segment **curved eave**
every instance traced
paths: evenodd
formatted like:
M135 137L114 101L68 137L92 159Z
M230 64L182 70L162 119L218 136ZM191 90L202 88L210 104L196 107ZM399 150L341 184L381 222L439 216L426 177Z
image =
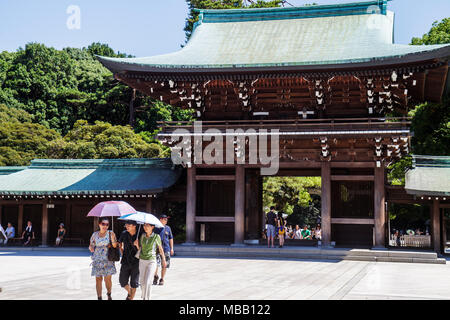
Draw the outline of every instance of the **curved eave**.
M222 65L183 65L145 64L129 61L119 58L110 58L101 56L97 56L98 60L107 68L114 73L138 72L157 73L163 74L172 73L220 73L251 72L304 71L320 71L331 70L360 69L372 67L378 67L416 63L438 59L442 61L448 61L450 57L450 45L431 50L386 57L372 58L353 59L334 61L314 61L298 63L297 62L283 63L265 63Z
M443 192L435 191L430 191L413 189L409 189L405 188L406 193L411 195L420 196L439 197L445 197L450 196L450 192L441 191Z

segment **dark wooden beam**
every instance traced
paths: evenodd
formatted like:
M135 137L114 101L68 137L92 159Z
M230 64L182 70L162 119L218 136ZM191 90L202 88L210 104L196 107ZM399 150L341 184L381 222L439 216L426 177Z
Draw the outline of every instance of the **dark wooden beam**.
M367 225L373 225L375 224L375 220L373 219L362 219L344 218L332 218L331 221L332 224L348 224Z
M244 243L245 223L245 170L244 166L240 165L236 165L236 169L235 174L236 178L235 181L235 226L234 245L240 245Z
M196 238L195 227L196 205L196 167L193 166L187 169L187 184L186 207L186 244L194 244Z
M332 181L374 181L374 176L372 175L332 175L331 178Z
M233 216L196 216L195 219L196 222L235 222L235 217Z
M386 226L385 199L385 175L384 166L374 168L375 175L374 186L374 207L375 229L375 248L385 248Z
M234 181L235 179L235 175L196 175L196 180L199 181Z
M441 240L440 233L441 235L440 228L440 213L439 200L433 200L433 203L431 207L431 213L432 235L432 240L434 251L438 253L441 253L441 243L440 238Z
M42 239L42 246L47 246L48 242L48 226L49 222L48 215L48 206L47 208L48 201L44 201L42 204L42 233L41 231Z
M331 242L331 167L330 162L322 162L321 165L321 217L322 239L322 246L330 246Z

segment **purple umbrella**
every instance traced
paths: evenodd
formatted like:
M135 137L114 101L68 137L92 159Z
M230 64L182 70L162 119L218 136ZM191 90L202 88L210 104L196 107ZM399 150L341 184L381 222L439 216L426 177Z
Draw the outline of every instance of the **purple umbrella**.
M93 209L91 209L87 216L90 217L118 217L129 214L137 212L133 207L126 202L122 201L104 201L106 202L101 202L96 205ZM113 229L113 224L112 227Z

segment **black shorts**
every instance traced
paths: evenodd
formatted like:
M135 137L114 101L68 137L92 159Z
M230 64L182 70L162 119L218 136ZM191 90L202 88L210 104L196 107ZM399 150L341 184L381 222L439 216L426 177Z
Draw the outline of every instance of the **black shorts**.
M119 276L119 280L121 287L124 287L129 284L131 288L138 288L139 286L139 264L134 265L136 266L131 266L128 264L122 264L121 267Z
M165 252L166 268L169 268L170 266L170 254L169 252ZM161 267L161 256L158 252L157 254L157 266L160 267Z

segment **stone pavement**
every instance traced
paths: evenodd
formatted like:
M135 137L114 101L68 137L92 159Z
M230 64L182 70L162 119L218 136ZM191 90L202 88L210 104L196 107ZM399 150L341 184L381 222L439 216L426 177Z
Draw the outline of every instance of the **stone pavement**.
M244 299L258 300L267 299L446 299L450 299L450 264L419 264L380 262L316 260L211 258L173 257L171 267L168 271L165 286L154 286L152 299L213 299L237 300ZM17 299L73 299L77 300L96 299L95 282L91 276L89 252L77 250L67 251L60 250L40 251L4 251L0 249L0 300ZM118 273L113 278L113 299L124 299L127 293L118 285ZM116 263L118 271L120 265Z

